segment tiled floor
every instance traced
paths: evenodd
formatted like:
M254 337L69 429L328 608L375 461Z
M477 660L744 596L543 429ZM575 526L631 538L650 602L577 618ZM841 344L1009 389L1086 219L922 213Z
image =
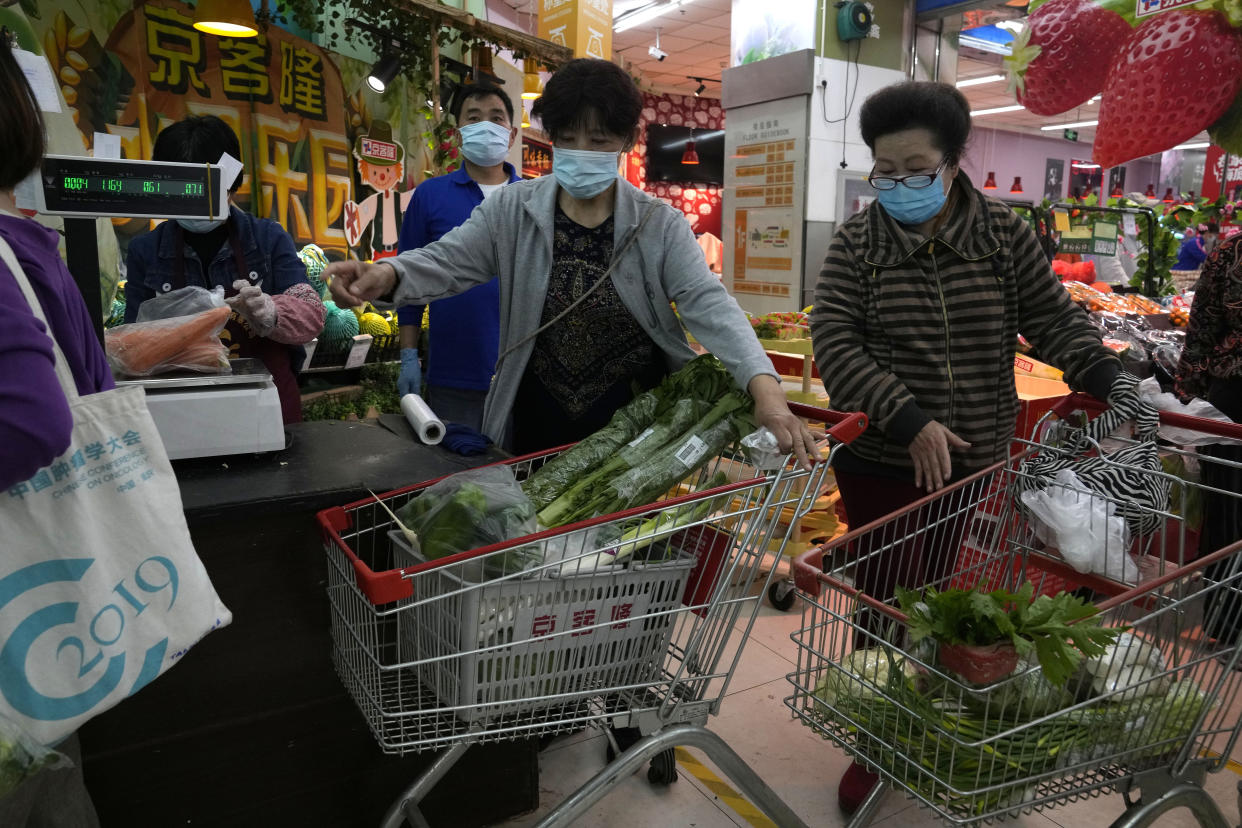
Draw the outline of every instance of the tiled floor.
M789 636L800 622L799 606L786 615L763 603L719 716L710 721L708 727L722 737L811 828L846 824L836 805L836 782L849 763L842 751L794 719L782 700L792 692L786 674L794 670L798 652ZM711 788L682 766L679 781L666 787L654 787L647 781L645 771L635 772L577 823L594 828L631 828L643 824L666 828L723 828L772 824L764 819L747 819ZM604 766L606 739L599 731L589 730L554 740L541 755L540 810L504 823L505 828L522 828L536 824L540 818ZM1111 793L1020 818L1011 824L1024 828L1095 828L1112 823L1125 809L1121 795ZM1238 784L1242 781L1242 747L1234 747L1235 772L1227 768L1208 777L1205 788L1221 808L1229 825L1240 825ZM912 828L947 824L898 794L890 793L871 825ZM1156 824L1162 828L1189 828L1196 824L1188 811L1179 810L1162 817Z

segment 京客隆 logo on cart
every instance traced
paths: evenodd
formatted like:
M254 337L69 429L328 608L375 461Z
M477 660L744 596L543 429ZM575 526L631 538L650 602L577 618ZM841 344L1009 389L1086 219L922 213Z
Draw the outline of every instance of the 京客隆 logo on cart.
M1201 2L1201 0L1136 0L1136 16L1140 18L1152 14L1194 4Z

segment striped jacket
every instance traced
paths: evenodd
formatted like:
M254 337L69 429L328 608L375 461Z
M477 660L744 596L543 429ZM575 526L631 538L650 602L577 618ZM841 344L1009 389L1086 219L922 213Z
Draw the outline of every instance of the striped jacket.
M913 472L907 446L927 423L935 419L972 446L954 454L954 473L976 470L1007 456L1019 409L1013 376L1013 360L1019 331L1036 347L1042 358L1064 370L1070 386L1104 399L1121 364L1056 279L1032 229L1005 204L981 195L960 172L949 218L929 240L899 224L876 202L838 227L817 283L811 326L815 358L834 409L864 411L873 426L849 447L852 456L841 459L847 469L909 478Z

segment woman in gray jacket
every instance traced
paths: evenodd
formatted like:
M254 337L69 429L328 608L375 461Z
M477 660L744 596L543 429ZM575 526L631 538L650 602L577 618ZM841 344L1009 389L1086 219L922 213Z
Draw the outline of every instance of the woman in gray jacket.
M619 155L634 145L643 101L631 78L613 63L581 58L565 65L549 81L533 111L554 143L553 175L508 186L478 206L469 220L434 243L377 264L339 262L326 269L336 301L350 306L381 297L398 305L419 304L457 294L498 275L500 291L500 355L484 411L483 431L496 442L520 454L577 441L605 425L616 409L694 356L682 331L682 322L754 398L756 418L805 464L814 443L804 424L790 411L778 377L739 306L708 268L684 215L618 178Z

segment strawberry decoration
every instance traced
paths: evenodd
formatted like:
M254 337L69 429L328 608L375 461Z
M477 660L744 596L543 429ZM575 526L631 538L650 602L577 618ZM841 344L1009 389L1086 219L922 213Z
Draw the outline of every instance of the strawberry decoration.
M1088 0L1050 0L1037 8L1029 17L1028 24L1015 41L1011 54L1004 59L1009 76L1011 92L1016 90L1017 100L1036 115L1056 115L1079 106L1101 91L1110 64L1117 51L1128 40L1133 30L1123 17Z
M1112 167L1129 160L1165 150L1192 137L1216 122L1227 110L1242 86L1242 40L1219 11L1178 10L1164 12L1140 25L1114 59L1105 83L1099 125L1093 149L1093 160L1104 167Z

